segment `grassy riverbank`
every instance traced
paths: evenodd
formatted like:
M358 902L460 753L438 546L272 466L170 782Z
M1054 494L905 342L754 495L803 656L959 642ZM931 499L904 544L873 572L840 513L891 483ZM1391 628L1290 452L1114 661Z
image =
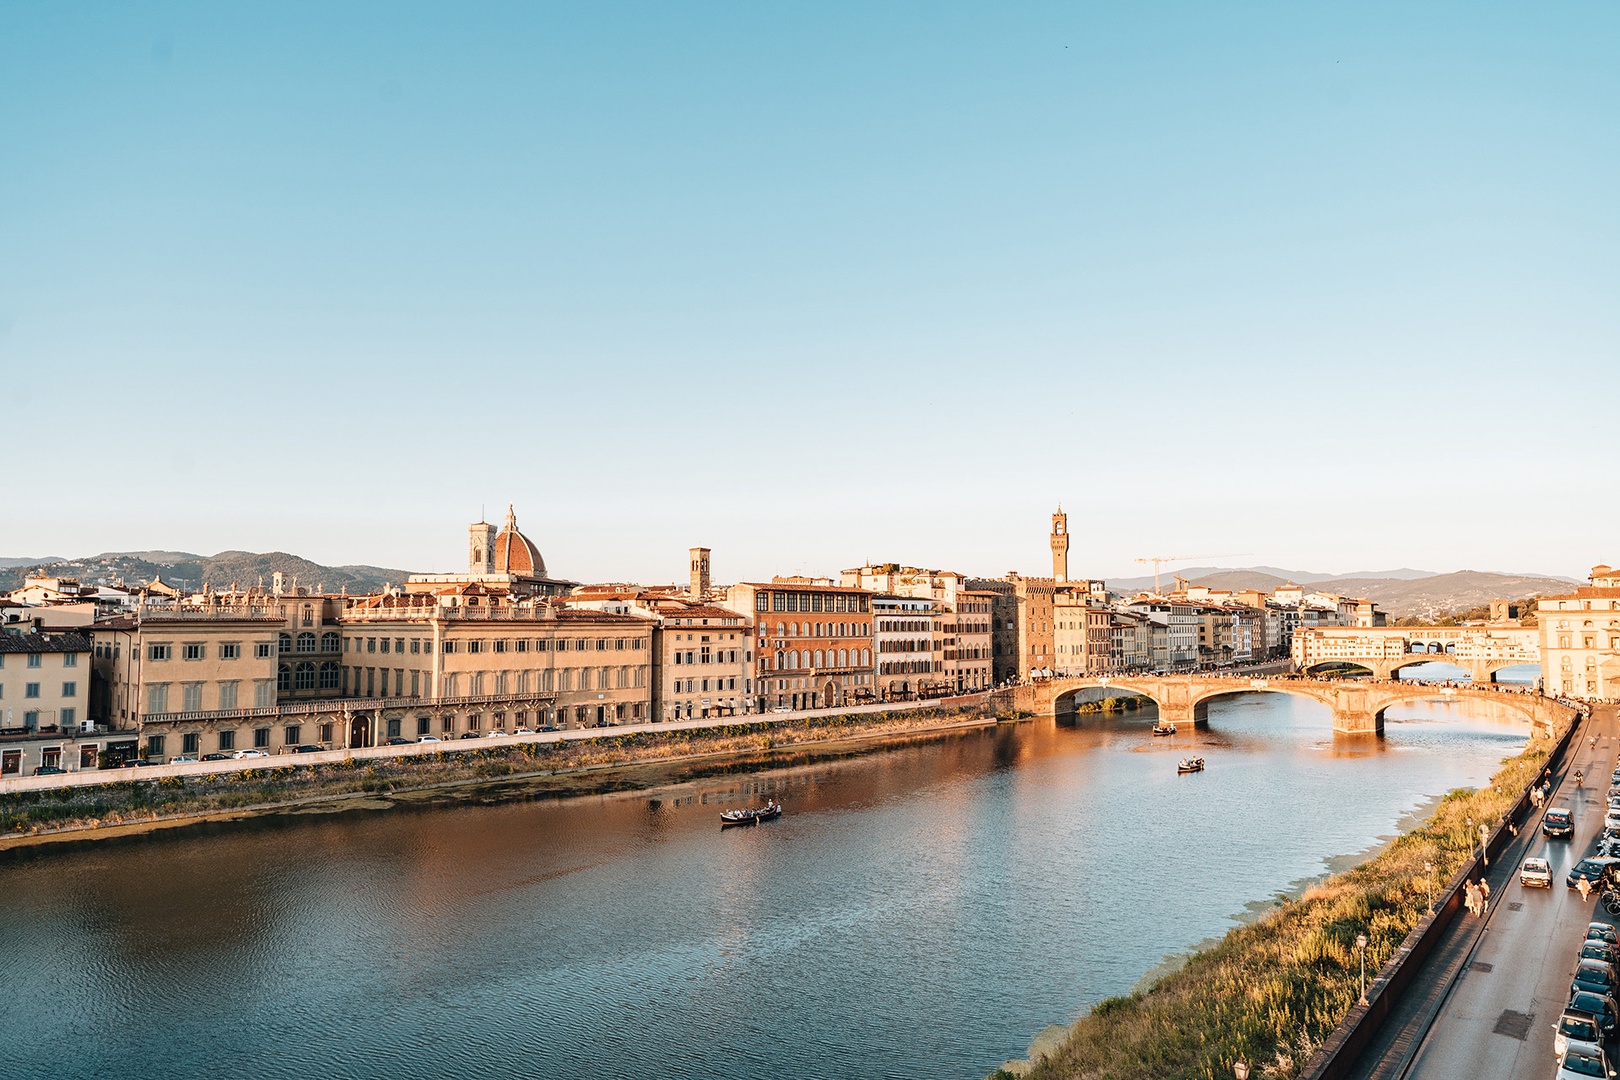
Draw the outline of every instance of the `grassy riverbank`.
M1131 1080L1144 1077L1219 1080L1233 1076L1233 1063L1241 1057L1256 1066L1256 1077L1293 1078L1360 996L1356 935L1368 935L1367 971L1380 970L1427 911L1427 880L1439 888L1454 876L1478 846L1478 823L1497 824L1543 767L1554 741L1541 737L1501 767L1488 787L1449 793L1426 824L1402 836L1369 861L1333 877L1230 933L1145 991L1103 1000L1072 1026L1064 1042L1040 1055L1024 1075L1034 1080ZM1009 1068L992 1075L998 1080L1020 1075ZM1423 869L1427 861L1436 867L1431 879Z
M383 807L404 801L416 805L478 804L636 788L733 769L788 763L806 755L855 753L995 722L975 707L950 710L922 709L883 714L832 715L785 722L744 723L702 730L651 732L567 742L530 742L476 751L456 751L450 743L440 753L309 766L290 758L244 771L151 780L123 779L95 786L0 795L0 849L59 839L136 831L138 826L196 819Z

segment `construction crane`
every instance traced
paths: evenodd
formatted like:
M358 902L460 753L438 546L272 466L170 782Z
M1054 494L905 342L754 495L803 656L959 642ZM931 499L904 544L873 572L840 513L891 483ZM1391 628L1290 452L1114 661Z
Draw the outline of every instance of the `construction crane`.
M1223 558L1247 556L1254 553L1219 553L1195 555L1148 557L1135 558L1135 562L1141 564L1152 564L1154 568L1154 594L1160 594L1160 573L1161 565L1165 563L1182 562L1197 559Z

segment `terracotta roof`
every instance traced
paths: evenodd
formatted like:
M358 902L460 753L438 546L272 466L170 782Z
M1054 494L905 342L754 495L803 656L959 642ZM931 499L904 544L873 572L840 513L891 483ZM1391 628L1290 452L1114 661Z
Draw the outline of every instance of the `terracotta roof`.
M0 653L49 653L90 652L93 645L88 635L77 633L33 633L29 634L0 634Z
M517 529L514 512L510 506L505 525L496 536L493 553L495 569L499 572L531 577L546 577L545 565L537 547Z
M747 582L741 582L743 586L759 589L774 590L798 590L812 592L840 592L850 594L872 595L872 590L855 587L832 585L815 585L793 582L773 582L769 583Z

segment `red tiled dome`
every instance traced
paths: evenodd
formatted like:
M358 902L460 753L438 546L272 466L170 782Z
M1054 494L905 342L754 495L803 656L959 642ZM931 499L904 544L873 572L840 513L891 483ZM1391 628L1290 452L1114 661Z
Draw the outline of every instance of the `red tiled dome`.
M511 507L504 526L496 536L493 551L495 572L543 578L546 572L544 561L537 547L518 530Z

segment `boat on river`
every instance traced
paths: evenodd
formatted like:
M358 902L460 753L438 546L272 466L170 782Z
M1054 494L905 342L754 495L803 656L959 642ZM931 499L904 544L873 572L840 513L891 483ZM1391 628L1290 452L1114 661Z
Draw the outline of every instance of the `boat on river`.
M1177 768L1178 774L1194 773L1204 771L1205 765L1205 760L1201 757L1184 759L1179 762Z
M720 815L722 828L757 824L762 821L773 820L780 817L782 813L782 805L772 800L761 807L737 809L724 811Z
M1158 723L1152 729L1152 735L1157 736L1171 736L1177 733L1177 727L1172 723Z

